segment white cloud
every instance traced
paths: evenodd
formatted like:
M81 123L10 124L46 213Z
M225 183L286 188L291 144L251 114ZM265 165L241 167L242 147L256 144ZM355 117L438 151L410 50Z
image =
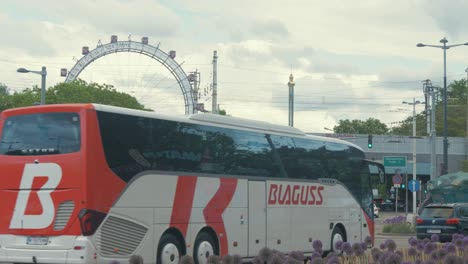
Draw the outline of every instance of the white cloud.
M325 126L331 128L341 119L357 119L378 118L388 123L404 119L409 113L400 110L402 100L423 97L421 80L429 78L438 84L442 78L442 51L430 48L425 49L417 48L416 43L438 44L438 40L445 36L453 43L468 42L468 30L460 22L467 7L464 1L430 1L420 0L404 1L366 0L355 2L337 0L255 1L242 0L221 2L212 0L195 1L181 0L163 1L141 0L115 0L67 2L56 0L23 3L11 0L5 0L0 15L0 23L6 38L0 42L0 81L13 88L26 87L39 83L39 76L14 73L19 66L38 70L44 64L48 69L48 86L64 80L57 75L61 67L71 68L75 62L72 57L80 58L82 45L94 49L98 40L108 44L111 35L118 35L120 41L129 37L137 42L143 36L149 36L151 46L160 44L163 51L177 50L176 59L187 73L196 69L201 73L201 90L210 90L213 50L218 50L218 101L221 107L234 116L270 121L279 124L287 124L288 110L288 78L291 71L296 78L295 97L295 125L308 132L321 132ZM109 83L124 91L129 91L149 107L172 113L183 113L183 98L172 75L158 62L137 54L121 54L102 58L92 63L81 75L84 80ZM448 79L464 78L468 48L461 47L448 51ZM210 96L202 97L207 109L211 108Z

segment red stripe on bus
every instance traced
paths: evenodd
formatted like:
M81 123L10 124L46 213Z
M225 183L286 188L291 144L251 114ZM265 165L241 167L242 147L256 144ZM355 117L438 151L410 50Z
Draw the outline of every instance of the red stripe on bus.
M372 241L372 246L374 246L375 238L375 224L373 220L364 212L364 210L363 209L362 213L365 217L366 223L367 221L368 228Z
M174 201L170 223L170 226L178 228L184 237L187 235L188 226L191 214L192 208L195 192L197 177L185 176L179 176L177 182L176 190L175 194Z
M220 186L215 194L204 209L203 212L207 225L211 225L215 230L218 235L220 242L220 249L219 256L228 255L228 240L226 231L222 215L225 210L231 202L233 197L236 190L238 180L233 178L220 178Z

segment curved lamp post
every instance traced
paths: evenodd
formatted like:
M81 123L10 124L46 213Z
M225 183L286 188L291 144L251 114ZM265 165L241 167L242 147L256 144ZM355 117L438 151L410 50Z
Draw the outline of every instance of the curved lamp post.
M17 72L22 73L33 73L41 75L42 78L41 83L41 100L40 104L43 105L45 104L45 91L47 71L45 66L43 66L41 71L34 71L28 70L24 68L19 68L18 67Z

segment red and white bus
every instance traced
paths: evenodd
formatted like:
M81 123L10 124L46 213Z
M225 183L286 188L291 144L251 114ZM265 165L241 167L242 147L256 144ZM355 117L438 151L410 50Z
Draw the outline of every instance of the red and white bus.
M260 249L267 247L285 252L296 250L312 252L312 240L321 240L325 250L334 250L335 241L357 242L374 235L370 165L360 148L350 143L334 139L307 135L298 129L261 122L209 114L174 117L148 112L94 104L68 104L35 106L2 111L0 118L0 262L27 263L126 263L131 255L141 255L146 263L177 264L180 257L186 254L194 256L196 263L203 264L209 255L237 254L247 259L257 255Z

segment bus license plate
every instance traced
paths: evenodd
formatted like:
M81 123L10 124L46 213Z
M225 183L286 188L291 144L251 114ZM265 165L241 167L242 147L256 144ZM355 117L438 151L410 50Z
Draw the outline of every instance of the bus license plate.
M27 237L27 245L47 245L49 241L49 238L47 237Z
M428 231L427 229L427 233L431 233L436 234L441 233L441 230L433 230L429 229Z

